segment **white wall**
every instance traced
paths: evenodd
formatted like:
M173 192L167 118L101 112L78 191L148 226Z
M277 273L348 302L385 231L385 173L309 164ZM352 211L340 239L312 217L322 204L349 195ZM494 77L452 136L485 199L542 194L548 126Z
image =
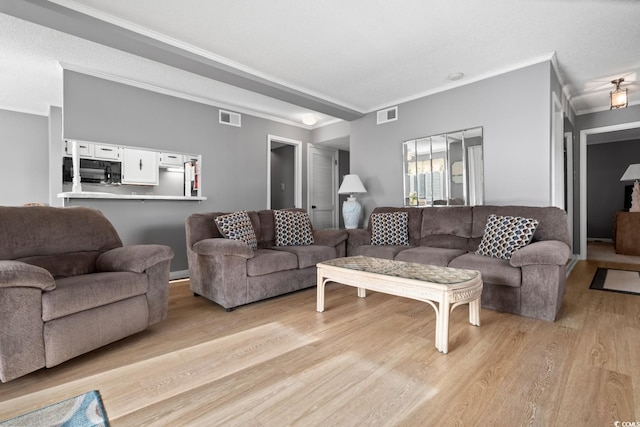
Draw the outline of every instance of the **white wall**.
M360 174L368 193L359 197L365 207L365 218L375 206L398 206L402 205L402 142L410 139L479 126L484 128L485 204L515 204L545 206L550 202L550 73L551 62L548 61L399 105L398 120L377 126L375 112L351 123L351 173Z

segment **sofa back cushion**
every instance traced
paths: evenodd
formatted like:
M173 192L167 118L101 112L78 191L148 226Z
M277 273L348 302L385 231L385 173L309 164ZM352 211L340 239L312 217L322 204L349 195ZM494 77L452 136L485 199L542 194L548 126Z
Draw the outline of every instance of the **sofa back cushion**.
M472 235L472 227L473 219L471 206L456 206L454 207L427 207L420 209L422 212L421 235L420 246L436 247L440 248L468 250L468 242Z
M188 248L191 248L196 242L210 238L223 238L215 223L215 218L226 213L220 212L211 212L209 213L196 213L192 214L185 219L186 242Z
M0 208L0 234L2 241L0 248L0 259L5 260L52 256L63 254L101 252L122 246L122 242L115 229L106 217L98 210L85 207L74 207L66 208L43 206L4 207ZM46 265L50 261L43 261ZM74 262L71 258L68 262Z
M420 234L422 210L418 208L405 207L375 207L371 214L378 213L401 212L407 212L408 216L408 223L409 245L412 246L418 246L420 243L421 234ZM370 233L372 232L372 223L369 218L367 228Z
M225 238L220 232L215 222L216 217L233 213L231 212L211 212L207 213L195 213L189 216L185 222L186 236L186 242L188 249L198 242L210 238ZM258 249L264 249L274 247L276 239L275 222L273 210L262 210L258 211L246 211L250 219L257 239ZM284 209L288 211L306 212L304 209L296 208Z
M516 216L535 219L539 222L532 239L532 242L548 240L559 240L571 246L571 242L568 227L566 211L556 207L511 206L498 206L484 205L484 206L473 206L473 218L472 235L469 250L475 252L478 248L483 236L489 215L494 214L504 216Z
M46 269L56 279L94 273L97 271L96 264L97 257L104 252L96 251L86 251L82 252L74 252L54 255L36 256L17 259L19 261Z

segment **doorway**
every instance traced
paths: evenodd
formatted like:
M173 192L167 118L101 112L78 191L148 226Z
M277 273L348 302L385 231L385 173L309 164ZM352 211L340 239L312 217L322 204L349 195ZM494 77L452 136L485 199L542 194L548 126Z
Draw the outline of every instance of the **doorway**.
M580 182L580 254L579 259L583 260L587 260L587 173L586 169L587 163L587 136L630 129L640 128L640 121L638 122L633 122L588 129L584 129L580 131Z
M295 195L294 191L295 185L295 146L274 142L271 147L271 209L283 209L295 207Z
M300 141L268 134L267 139L267 209L279 209L295 207L299 208L302 207L302 169L301 165L302 161L302 142Z

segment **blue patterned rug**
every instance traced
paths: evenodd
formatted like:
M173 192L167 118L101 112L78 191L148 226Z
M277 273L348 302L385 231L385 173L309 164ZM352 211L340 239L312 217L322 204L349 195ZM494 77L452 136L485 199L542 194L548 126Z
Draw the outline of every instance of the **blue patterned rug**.
M108 427L109 423L106 414L99 392L95 390L33 411L4 421L0 421L0 427L27 427L36 426L40 427L51 426L76 427Z

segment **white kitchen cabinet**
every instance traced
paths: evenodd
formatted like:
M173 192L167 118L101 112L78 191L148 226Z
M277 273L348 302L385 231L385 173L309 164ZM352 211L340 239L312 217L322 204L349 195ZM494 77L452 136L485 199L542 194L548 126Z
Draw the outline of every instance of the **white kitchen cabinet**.
M127 148L123 148L122 184L147 185L158 185L159 181L159 175L158 152L154 151Z
M120 158L120 154L121 148L117 146L112 145L100 144L94 144L94 151L93 149L94 158L98 159L119 160Z
M162 152L160 155L160 166L171 167L183 167L183 154L169 153Z
M94 145L92 143L76 141L77 147L78 156L84 158L93 158L94 154ZM64 155L68 156L72 156L72 140L65 140L63 143Z

